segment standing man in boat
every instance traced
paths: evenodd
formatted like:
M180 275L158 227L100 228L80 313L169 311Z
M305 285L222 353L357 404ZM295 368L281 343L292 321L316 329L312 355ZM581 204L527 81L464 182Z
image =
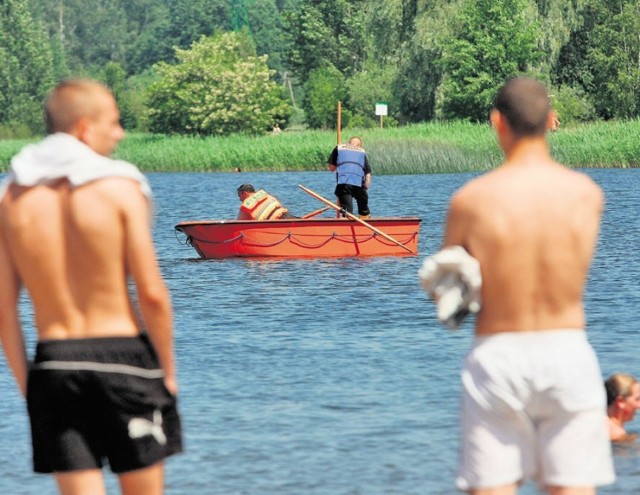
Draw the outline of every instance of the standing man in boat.
M372 171L365 151L362 147L362 140L356 136L352 136L346 144L340 144L334 148L328 160L329 171L336 172L337 183L334 194L338 197L340 206L349 213L353 213L353 200L355 197L358 207L358 214L361 219L370 219L370 212L368 204L368 190L371 184Z
M262 190L256 191L252 184L243 184L236 190L241 203L237 218L239 220L269 220L297 218L289 213L287 208L283 207L279 200L273 196L269 195L266 191Z
M53 473L61 494L105 494L102 469L105 459L118 476L122 493L160 495L164 490L164 458L182 450L180 421L176 403L177 387L172 338L172 311L170 297L159 270L151 234L150 188L145 178L134 165L108 158L124 135L114 97L106 87L89 80L70 80L57 85L45 104L49 135L40 143L27 146L12 161L8 177L0 190L0 337L5 355L27 405L31 424L34 470L39 473ZM23 285L28 291L34 309L38 340L34 362L29 365L18 310L19 291ZM130 279L136 287L141 318L137 317L128 286Z
M596 486L615 481L607 429L605 393L598 361L585 333L585 316L582 298L599 231L604 193L587 175L566 168L552 160L544 134L554 119L547 92L540 82L520 76L509 80L497 93L490 119L506 159L500 167L466 184L452 197L446 227L444 247L461 246L480 263L482 276L481 307L475 326L476 340L467 357L462 373L462 445L457 487L476 495L514 495L520 482L534 478L553 495L594 495Z

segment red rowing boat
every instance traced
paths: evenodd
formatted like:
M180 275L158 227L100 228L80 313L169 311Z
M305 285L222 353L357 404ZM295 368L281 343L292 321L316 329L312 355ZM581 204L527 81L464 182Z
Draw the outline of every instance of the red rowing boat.
M349 219L319 218L271 220L267 221L233 220L185 221L176 225L174 229L187 235L185 244L192 246L202 259L221 259L233 257L283 257L288 258L378 256L404 256L417 254L420 217L382 217L370 219L365 223Z

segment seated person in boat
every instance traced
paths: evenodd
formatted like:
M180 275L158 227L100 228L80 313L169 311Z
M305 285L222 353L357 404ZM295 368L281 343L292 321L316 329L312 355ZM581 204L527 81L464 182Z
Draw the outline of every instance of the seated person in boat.
M243 184L236 189L238 196L242 203L237 218L239 220L274 220L279 219L298 218L288 213L288 208L284 208L278 199L263 190L256 191L253 185L249 184Z
M633 420L636 412L640 407L640 383L631 375L619 373L611 376L605 381L605 385L607 396L607 410L610 438L614 442L626 441L634 439L635 435L627 434L624 427L624 423Z

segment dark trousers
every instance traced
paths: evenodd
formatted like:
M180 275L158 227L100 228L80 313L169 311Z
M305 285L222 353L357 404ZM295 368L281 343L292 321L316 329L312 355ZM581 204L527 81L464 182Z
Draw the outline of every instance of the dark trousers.
M369 215L370 211L368 207L368 191L363 187L345 184L338 184L335 190L335 194L339 199L341 207L350 213L353 213L353 199L356 200L358 208L358 214L361 216Z

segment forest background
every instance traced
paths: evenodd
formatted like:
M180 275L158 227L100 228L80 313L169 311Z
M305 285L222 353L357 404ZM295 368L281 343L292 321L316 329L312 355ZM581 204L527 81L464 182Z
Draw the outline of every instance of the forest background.
M636 140L640 110L640 0L261 0L2 0L0 7L0 139L29 139L44 133L41 102L54 84L67 77L91 77L102 81L114 90L126 130L134 132L134 144L158 143L157 136L180 135L204 137L238 136L241 147L246 147L245 137L266 135L277 122L283 130L333 129L336 121L336 101L343 101L342 123L347 128L370 129L377 140L384 139L374 133L381 120L373 113L376 102L388 103L384 124L387 128L417 125L446 134L447 129L469 135L479 132L464 122L485 124L497 88L510 76L526 73L543 81L551 90L553 105L565 127L579 122L606 125L604 134L614 134L609 125L614 121L631 142L620 164L640 164ZM324 134L309 133L310 139L291 141L290 148L319 143L312 160L327 155ZM210 163L213 158L207 155L201 163Z

